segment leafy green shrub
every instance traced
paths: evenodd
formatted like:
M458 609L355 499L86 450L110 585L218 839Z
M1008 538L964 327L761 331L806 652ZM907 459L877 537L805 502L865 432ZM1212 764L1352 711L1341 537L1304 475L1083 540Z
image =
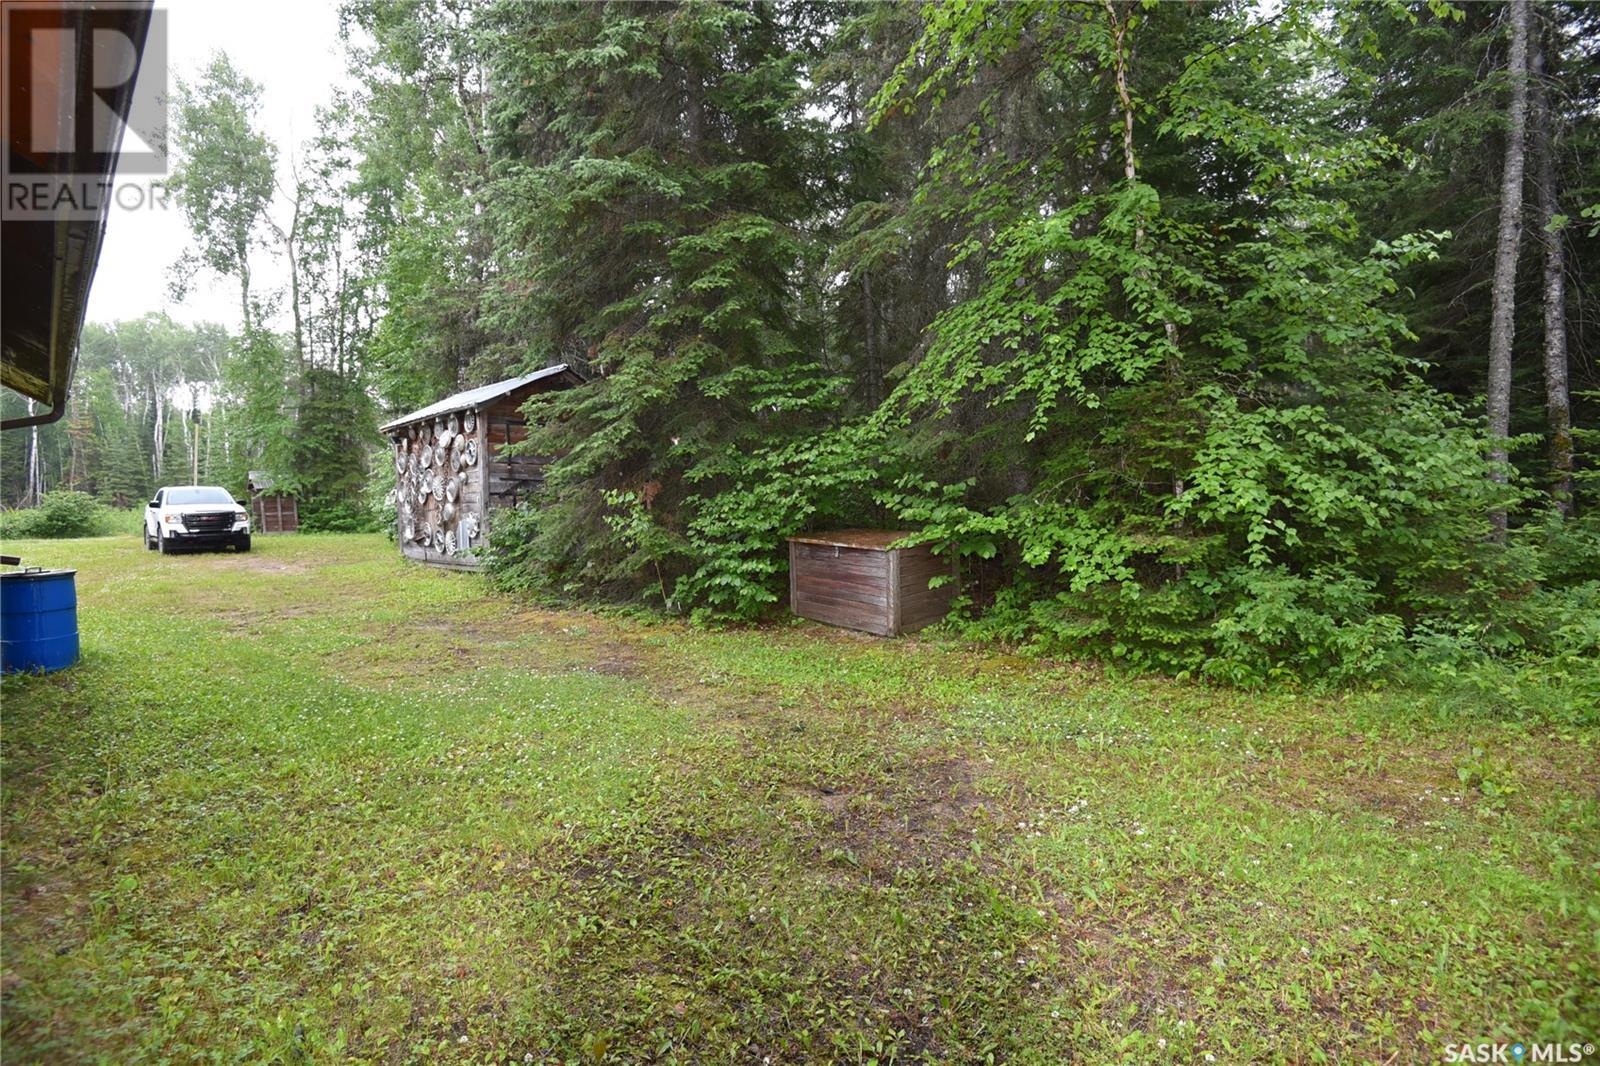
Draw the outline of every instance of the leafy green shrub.
M38 512L33 509L0 510L0 539L26 539L34 536L33 530L38 519Z
M321 497L312 497L299 500L298 510L300 530L307 533L318 532L360 533L380 531L380 519L366 504L364 499L338 500Z
M880 451L872 427L859 423L837 430L779 443L736 459L734 482L719 492L692 497L687 502L694 516L680 551L696 565L679 583L675 598L692 609L696 618L754 619L777 604L788 579L784 536L823 524L861 525L864 516L880 511L870 492L874 481L882 476L874 462Z
M684 555L684 539L655 521L643 496L639 493L610 490L603 494L610 511L605 515L605 522L617 537L619 544L632 551L633 557L624 562L629 568L646 565L654 574L662 605L669 610L677 610L677 604L669 589L666 575L673 558Z
M546 511L537 500L494 511L489 520L487 531L487 549L483 554L486 571L497 586L507 591L536 594L543 597L571 591L562 587L560 558L552 552L551 527Z
M630 518L624 511L635 495L626 493L558 497L545 490L511 508L498 508L489 516L485 569L501 589L532 595L547 603L566 603L586 596L616 601L636 599L641 587L637 579L646 573L658 581L650 583L671 596L670 578L661 580L649 551L642 550L641 536L648 540L657 560L666 559L665 542L641 527L639 513Z
M101 530L107 516L106 508L88 494L75 491L48 492L42 497L38 511L40 516L34 535L49 538L65 538L97 535Z
M68 489L45 493L36 509L8 511L0 515L0 537L17 538L61 539L102 535L111 516L109 510L88 494Z

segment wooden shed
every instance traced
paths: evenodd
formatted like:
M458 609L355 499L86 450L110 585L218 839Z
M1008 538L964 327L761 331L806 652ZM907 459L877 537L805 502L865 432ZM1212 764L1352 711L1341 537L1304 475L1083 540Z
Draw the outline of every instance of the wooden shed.
M910 535L904 531L850 529L789 537L791 610L797 615L825 623L887 636L906 634L939 621L948 613L955 589L954 560L937 557L927 545L900 549L890 546ZM953 579L930 589L929 582L940 575Z
M275 491L275 481L263 471L249 471L248 484L253 533L297 532L298 528L297 498L291 494Z
M482 545L496 509L512 507L542 486L549 457L507 456L506 446L526 440L528 428L520 407L536 393L572 387L584 380L564 363L460 393L386 423L380 428L390 439L397 478L396 500L398 541L406 558L435 565L472 569L480 564L473 552Z

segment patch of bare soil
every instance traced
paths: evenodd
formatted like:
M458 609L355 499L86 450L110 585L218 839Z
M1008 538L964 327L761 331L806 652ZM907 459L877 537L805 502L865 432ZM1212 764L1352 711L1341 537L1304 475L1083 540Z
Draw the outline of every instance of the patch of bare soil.
M634 649L622 644L612 644L602 647L600 657L589 665L588 669L595 673L626 678L639 678L644 676L645 672L641 657Z
M240 557L235 557L230 560L235 567L257 572L284 575L303 575L311 572L314 568L302 562L277 559L253 553L248 553Z
M1397 746L1357 735L1287 745L1280 755L1251 764L1252 778L1276 777L1276 781L1263 780L1262 787L1277 802L1300 809L1340 809L1357 811L1385 819L1401 830L1419 830L1453 811L1473 808L1486 799L1478 789L1463 783L1456 770L1471 754L1471 744L1429 744L1420 740ZM1515 780L1526 781L1529 774L1546 778L1554 793L1573 782L1551 779L1549 769L1535 760L1515 771ZM1509 797L1508 806L1516 807L1537 802L1546 789L1523 789Z
M948 860L972 855L972 843L997 806L992 798L987 802L974 786L974 767L965 757L942 752L920 753L891 779L864 783L875 790L867 803L823 803L824 810L833 810L830 834L844 841L873 870L886 873L907 865L937 866Z

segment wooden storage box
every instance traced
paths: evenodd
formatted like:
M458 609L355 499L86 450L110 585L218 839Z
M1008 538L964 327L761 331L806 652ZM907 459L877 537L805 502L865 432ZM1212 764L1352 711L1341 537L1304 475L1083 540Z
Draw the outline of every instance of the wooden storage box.
M939 575L954 577L954 560L935 556L929 547L893 548L889 546L909 535L906 531L845 530L789 537L791 610L797 615L825 623L886 636L906 634L944 619L956 588L953 579L931 589L928 581Z

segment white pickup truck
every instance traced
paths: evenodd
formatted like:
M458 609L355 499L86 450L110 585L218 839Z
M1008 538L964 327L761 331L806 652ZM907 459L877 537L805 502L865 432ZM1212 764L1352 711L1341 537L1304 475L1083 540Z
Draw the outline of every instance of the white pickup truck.
M219 548L231 545L242 553L251 550L249 514L224 488L210 486L174 486L159 489L144 512L144 538L146 548L166 553L186 548Z

